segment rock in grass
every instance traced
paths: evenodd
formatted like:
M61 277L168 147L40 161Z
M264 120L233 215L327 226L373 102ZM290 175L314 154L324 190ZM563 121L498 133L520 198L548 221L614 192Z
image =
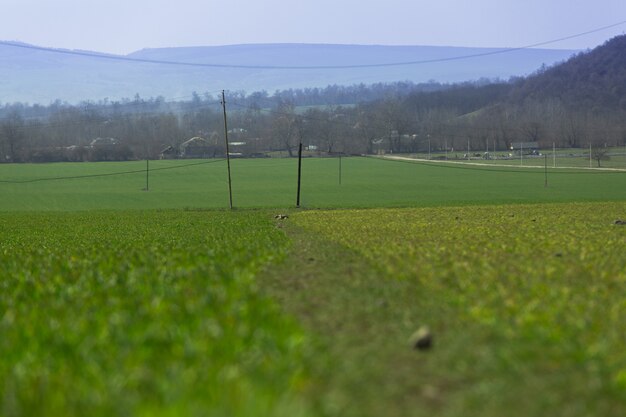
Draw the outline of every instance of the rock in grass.
M432 347L433 343L433 337L431 332L428 326L422 326L412 334L409 340L410 344L413 349L422 350L428 350Z

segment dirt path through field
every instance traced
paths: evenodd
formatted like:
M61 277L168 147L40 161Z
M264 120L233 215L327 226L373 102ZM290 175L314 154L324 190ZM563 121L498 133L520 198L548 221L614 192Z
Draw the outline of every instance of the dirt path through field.
M352 416L408 416L437 415L454 383L445 377L437 376L437 369L444 369L445 354L440 356L433 352L417 352L409 346L408 337L419 323L429 320L425 312L432 314L438 310L435 299L421 298L416 284L405 280L395 280L385 276L358 254L292 224L287 220L278 225L286 231L293 243L289 257L285 262L268 270L258 279L263 290L280 303L285 312L296 317L306 330L319 341L319 363L315 365L320 383L315 393L329 415Z

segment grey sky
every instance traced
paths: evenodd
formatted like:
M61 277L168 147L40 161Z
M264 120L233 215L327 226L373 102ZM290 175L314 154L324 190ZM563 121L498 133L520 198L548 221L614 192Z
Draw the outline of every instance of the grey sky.
M0 40L21 41L36 45L117 53L126 53L147 47L188 46L286 42L291 43L324 43L516 47L558 38L626 20L626 0L386 0L382 1L354 0L39 0L0 0ZM611 37L626 32L626 24L615 28L551 45L551 48L578 49L593 48Z

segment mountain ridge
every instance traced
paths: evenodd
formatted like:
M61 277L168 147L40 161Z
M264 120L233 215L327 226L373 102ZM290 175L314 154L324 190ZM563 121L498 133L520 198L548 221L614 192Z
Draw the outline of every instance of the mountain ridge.
M511 94L510 100L520 102L527 99L544 100L557 98L566 105L573 109L589 108L596 110L621 108L626 111L626 35L620 35L607 40L604 44L588 52L576 54L564 63L548 68L542 69L535 74L521 81Z
M481 48L404 45L312 44L290 43L236 44L238 45L146 48L124 55L109 54L92 51L75 51L89 56L70 54L75 50L29 48L25 46L21 48L0 43L0 102L32 102L46 104L58 99L69 102L129 98L138 94L144 97L171 97L224 89L251 92L264 90L271 91L300 88L402 81L455 83L485 78L492 79L525 76L539 69L542 64L549 65L562 61L575 54L577 50L525 49L502 53L503 48ZM226 68L189 67L122 60L116 58L222 65ZM457 62L433 62L409 65L391 65L411 61L434 61L455 58ZM390 65L379 67L347 68L312 68L316 66L367 66L377 64ZM311 68L237 68L237 66L262 67L298 66ZM461 55L492 54L485 56L459 59Z

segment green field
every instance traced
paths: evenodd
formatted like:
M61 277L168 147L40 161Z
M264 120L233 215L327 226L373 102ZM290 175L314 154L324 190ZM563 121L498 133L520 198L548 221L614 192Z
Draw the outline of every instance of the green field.
M548 171L548 187L545 187L545 174L540 170L481 167L459 165L397 162L371 158L341 158L341 185L338 158L308 158L303 160L301 201L302 207L315 208L375 207L399 207L582 201L626 200L626 172L584 171L553 169ZM146 163L141 161L117 163L0 164L0 211L187 208L228 208L227 162L219 160L202 161L151 161L146 192ZM287 207L296 205L297 159L238 159L232 161L233 206L240 208L263 207Z
M95 212L48 214L5 214L0 217L0 389L0 416L98 416L133 415L160 416L193 415L228 416L309 415L300 395L308 384L305 337L292 320L282 316L274 304L260 295L253 278L261 266L282 259L289 241L272 224L254 213L180 212L172 211L134 212Z
M491 159L484 159L480 157L476 157L475 154L483 155L484 151L472 151L469 162L487 165L502 165L543 167L547 164L549 168L598 168L598 161L594 159L590 161L588 148L556 149L556 153L551 149L538 150L543 155L524 155L520 159L520 156L501 151L494 153L490 151ZM600 167L626 170L626 147L608 148L608 159L604 159L600 161ZM430 155L425 152L410 154L406 156L418 159L429 159L433 160L449 158L452 161L469 161L464 157L466 151L452 153L438 152L432 152Z
M302 209L295 209L295 159L232 160L234 212L229 211L225 161L152 161L147 191L145 162L0 166L0 235L0 416L399 416L622 416L626 414L626 302L626 227L615 220L626 220L626 173L574 170L549 172L547 188L543 171L438 165L363 158L342 158L340 185L338 158L303 160ZM423 325L431 329L435 345L428 351L413 350L408 338ZM278 212L290 215L286 220L273 219Z

